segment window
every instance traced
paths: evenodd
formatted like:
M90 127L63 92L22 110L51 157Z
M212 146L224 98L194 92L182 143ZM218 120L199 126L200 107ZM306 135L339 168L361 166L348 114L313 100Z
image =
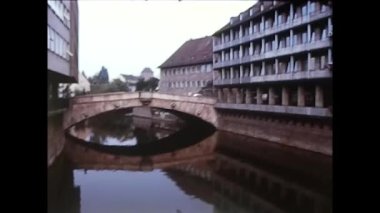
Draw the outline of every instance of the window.
M322 40L327 38L327 29L323 29L322 34Z
M281 13L278 17L278 25L281 25L283 22L283 16Z
M290 45L290 36L287 36L286 39L286 45L284 46L289 47Z
M201 72L205 72L205 65L201 65Z
M62 22L68 27L70 27L70 13L68 9L63 3L64 2L60 1L54 0L55 1L50 0L47 2L49 6Z
M58 54L61 56L63 56L64 42L62 38L60 36L59 42L59 46L60 48Z
M64 22L66 25L66 26L70 27L70 14L68 10L66 9L64 10L64 14L63 18Z
M244 30L244 35L243 36L249 35L249 27L246 27Z
M321 10L321 12L325 12L327 10L327 6L326 5L322 5Z
M47 43L48 49L52 48L50 46L51 40L50 42L51 37L50 28L47 29L48 37L47 35L48 40L47 38Z
M56 53L59 55L61 55L61 38L58 36L57 36L55 41L56 45Z
M266 43L265 52L273 51L272 50L272 42L268 42Z
M307 14L307 5L304 5L302 8L302 16L306 16Z
M309 14L311 14L315 12L316 10L316 3L315 2L311 2L309 10Z
M291 68L292 64L289 62L287 65L286 71L287 73L291 72Z
M259 32L259 24L255 24L253 29L253 33Z
M66 43L66 48L65 55L68 60L69 60L69 54L68 56L67 51L71 50L70 49L70 47L69 43Z
M56 47L55 40L56 40L55 35L56 35L54 31L51 30L51 40L50 38L51 44L51 49L54 53L56 51Z
M304 44L308 42L307 39L307 32L303 32L305 33L302 33L302 43L304 43Z

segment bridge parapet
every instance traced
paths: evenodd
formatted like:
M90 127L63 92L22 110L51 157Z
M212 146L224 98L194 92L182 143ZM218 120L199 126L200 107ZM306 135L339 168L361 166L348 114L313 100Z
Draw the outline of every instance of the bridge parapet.
M74 98L70 100L70 104L77 104L91 102L96 102L113 101L117 100L134 99L138 99L139 97L139 93L135 92L130 93L128 92L117 92L113 93L109 93L95 94L80 96L74 97Z
M153 93L153 98L158 99L175 101L190 102L196 103L209 104L214 105L216 102L216 98L206 97L201 97L183 96L175 95L159 93Z

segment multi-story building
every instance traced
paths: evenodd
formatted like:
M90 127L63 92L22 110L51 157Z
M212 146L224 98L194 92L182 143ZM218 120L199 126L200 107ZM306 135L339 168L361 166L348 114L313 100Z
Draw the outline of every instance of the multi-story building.
M55 0L48 0L47 14L48 18L47 31L48 37L47 44L48 68L47 66L48 74L48 99L56 99L58 96L58 83L76 83L78 80L78 5L76 0L69 1Z
M289 145L330 154L332 153L331 144L332 132L331 128L332 106L332 11L331 1L259 1L247 10L230 19L230 22L213 35L213 54L214 84L217 90L218 96L216 107L221 115L222 127L228 130L267 139ZM318 142L311 142L315 139L319 137ZM241 128L237 127L242 122ZM302 139L309 142L301 142Z
M212 81L213 72L212 71L212 36L207 36L202 38L188 40L159 67L161 69L159 90L163 93L168 93L180 95L190 95L198 93L201 89L207 85L207 82Z

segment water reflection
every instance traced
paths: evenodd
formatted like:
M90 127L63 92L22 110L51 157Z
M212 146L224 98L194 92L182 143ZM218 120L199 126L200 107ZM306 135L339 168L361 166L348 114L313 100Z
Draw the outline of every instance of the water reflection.
M185 126L158 140L167 139L162 146L154 146L155 152L149 151L152 144L161 144L152 141L135 152L120 151L126 147L115 145L88 146L95 143L88 143L70 138L65 145L64 156L68 159L57 161L49 170L49 212L79 212L83 213L106 212L171 212L175 213L204 212L292 212L331 212L331 158L312 153L300 151L229 133L204 131L202 138L193 137L203 128L189 128ZM127 141L129 137L106 132L102 134L105 141L109 136ZM137 120L122 121L130 127L123 126L124 130L128 129L134 133ZM154 126L146 120L139 120L145 124L145 135L149 131L153 132ZM174 143L170 149L164 147Z
M198 120L191 120L185 123L179 122L157 121L144 118L136 118L125 116L121 116L118 114L111 114L109 119L108 114L90 119L71 128L67 136L76 143L80 143L85 147L100 151L106 153L131 156L150 155L169 152L195 144L214 132L216 129L209 124ZM128 141L128 137L136 138L137 143L133 146L121 146L120 142ZM88 141L89 135L96 135L96 138L100 138L100 142ZM111 138L119 141L117 145L114 145L106 139Z
M119 112L115 112L113 113L107 113L89 119L70 128L70 134L85 141L102 145L119 146L133 146L145 144L148 144L168 136L183 127L183 122L180 120L169 122L171 121L162 121L139 117L129 116Z

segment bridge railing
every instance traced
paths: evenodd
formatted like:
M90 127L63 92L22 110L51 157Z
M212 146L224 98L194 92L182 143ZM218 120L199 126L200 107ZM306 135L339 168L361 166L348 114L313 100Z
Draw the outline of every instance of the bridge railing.
M139 92L139 98L142 99L152 99L153 95L153 92Z

